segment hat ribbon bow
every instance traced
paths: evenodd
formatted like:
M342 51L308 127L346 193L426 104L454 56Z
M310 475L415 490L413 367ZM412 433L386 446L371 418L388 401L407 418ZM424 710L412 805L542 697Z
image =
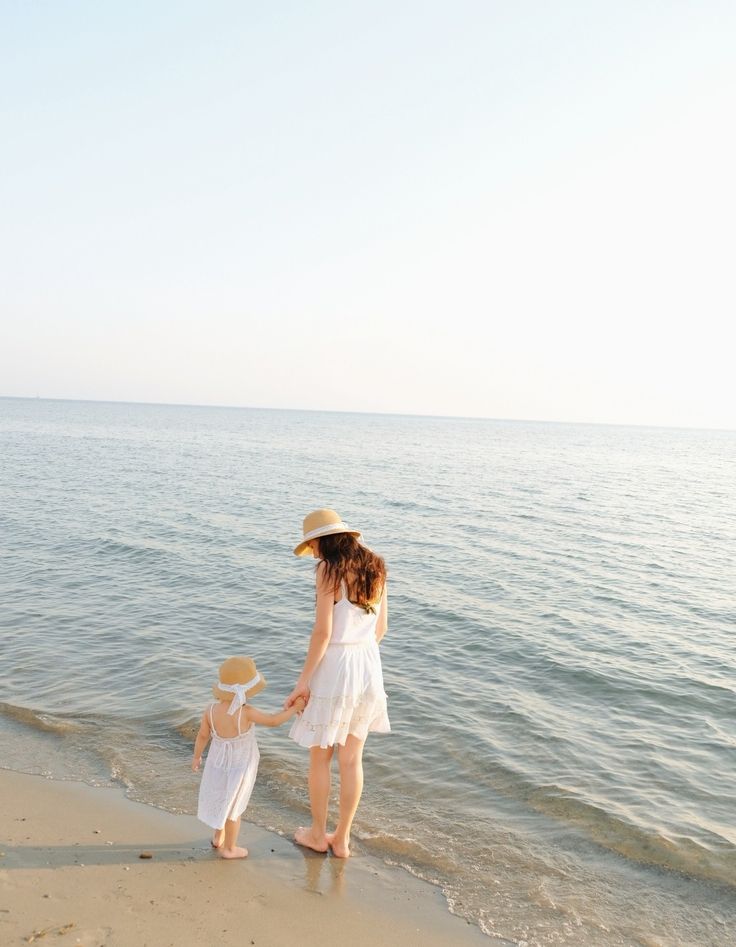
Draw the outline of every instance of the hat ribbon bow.
M235 694L227 711L228 715L234 715L243 705L247 703L247 692L252 688L262 679L258 672L250 681L244 684L225 684L218 681L218 688L223 691Z

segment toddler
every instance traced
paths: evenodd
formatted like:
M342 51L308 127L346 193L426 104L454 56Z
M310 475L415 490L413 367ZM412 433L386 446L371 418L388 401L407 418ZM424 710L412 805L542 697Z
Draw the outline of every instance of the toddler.
M248 849L237 846L241 818L251 796L259 761L259 751L255 736L254 723L275 728L304 709L305 701L296 702L287 709L275 714L264 713L246 702L266 687L265 680L250 657L231 657L220 666L218 683L212 688L216 700L203 713L193 752L192 770L196 772L199 768L203 751L211 737L212 741L206 760L199 791L198 818L215 830L211 843L221 857L231 859L247 857Z

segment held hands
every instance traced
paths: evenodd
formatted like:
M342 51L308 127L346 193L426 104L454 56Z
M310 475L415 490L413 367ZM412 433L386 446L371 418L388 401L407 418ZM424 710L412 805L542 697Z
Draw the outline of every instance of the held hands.
M310 691L309 686L298 681L290 695L287 698L284 703L284 709L288 709L300 699L303 699L305 706L308 701L310 696ZM299 711L300 712L305 708L302 706Z
M296 698L291 706L295 709L296 713L300 714L304 709L306 705L307 701L302 695Z

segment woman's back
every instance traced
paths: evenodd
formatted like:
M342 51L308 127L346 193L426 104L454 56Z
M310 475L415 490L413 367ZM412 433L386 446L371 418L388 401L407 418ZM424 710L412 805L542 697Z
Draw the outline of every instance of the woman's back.
M380 607L380 601L366 606L357 605L349 600L347 587L344 581L338 591L339 597L333 608L332 633L330 640L330 645L345 644L367 644L376 640L376 628Z

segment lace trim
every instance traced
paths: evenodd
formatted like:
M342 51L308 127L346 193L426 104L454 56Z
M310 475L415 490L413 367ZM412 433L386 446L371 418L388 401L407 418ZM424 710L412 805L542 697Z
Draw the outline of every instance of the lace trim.
M356 707L367 701L377 701L386 700L388 695L384 692L365 692L356 698L350 698L345 696L339 695L331 697L323 697L313 694L310 695L309 704L316 702L323 704L327 702L344 707Z
M299 729L315 732L338 728L346 728L350 726L357 725L364 721L373 721L382 715L380 714L364 714L357 716L353 715L349 720L334 720L327 723L315 723L313 724L308 721L302 720L299 725Z

